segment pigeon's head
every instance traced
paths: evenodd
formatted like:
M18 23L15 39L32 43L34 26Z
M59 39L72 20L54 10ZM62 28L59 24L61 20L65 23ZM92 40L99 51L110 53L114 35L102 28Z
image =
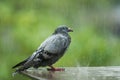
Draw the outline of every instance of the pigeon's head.
M67 27L68 26L63 25L61 26L60 26L56 29L54 33L64 33L73 32L73 30L72 29Z

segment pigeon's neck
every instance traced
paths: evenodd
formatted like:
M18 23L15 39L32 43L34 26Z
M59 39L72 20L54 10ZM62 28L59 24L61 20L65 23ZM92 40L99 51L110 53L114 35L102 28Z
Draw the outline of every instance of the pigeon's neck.
M66 32L60 32L56 33L53 33L53 35L58 35L59 34L65 36L70 39L71 39L70 35Z

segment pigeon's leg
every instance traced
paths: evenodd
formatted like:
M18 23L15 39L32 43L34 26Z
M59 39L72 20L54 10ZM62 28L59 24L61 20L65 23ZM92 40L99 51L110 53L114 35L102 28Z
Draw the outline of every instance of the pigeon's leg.
M52 68L48 69L50 68L46 69L49 71L65 71L65 69L63 68L56 68L52 66L48 66Z

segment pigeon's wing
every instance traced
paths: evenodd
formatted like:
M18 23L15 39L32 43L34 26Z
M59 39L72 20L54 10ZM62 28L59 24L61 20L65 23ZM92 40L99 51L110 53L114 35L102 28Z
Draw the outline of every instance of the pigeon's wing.
M70 42L69 38L61 34L55 34L57 35L53 35L44 41L38 49L38 50L42 48L43 50L49 54L53 54L57 55L58 54L59 56L60 53L64 53L64 52L67 48L69 46ZM43 54L44 54L44 53L43 52Z

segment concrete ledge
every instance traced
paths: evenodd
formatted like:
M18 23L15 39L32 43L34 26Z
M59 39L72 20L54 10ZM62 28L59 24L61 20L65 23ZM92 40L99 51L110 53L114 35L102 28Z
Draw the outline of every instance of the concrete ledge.
M21 74L22 74L31 78L34 80L120 80L120 68L119 66L115 67L111 67L113 66L109 67L64 67L65 69L65 71L57 71L53 72L51 71L47 71L47 69L45 68L39 68L38 70L34 69L29 69L26 71L21 72Z

